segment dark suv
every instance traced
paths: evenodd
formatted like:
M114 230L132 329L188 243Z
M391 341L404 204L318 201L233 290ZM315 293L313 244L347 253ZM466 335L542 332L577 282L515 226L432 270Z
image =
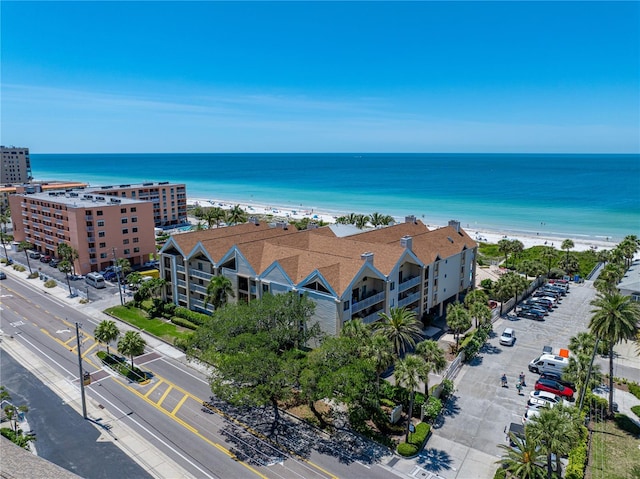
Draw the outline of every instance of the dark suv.
M572 382L567 380L562 379L562 377L560 374L553 372L543 372L540 376L540 378L552 380L557 382L564 386L565 386L575 391L575 383Z

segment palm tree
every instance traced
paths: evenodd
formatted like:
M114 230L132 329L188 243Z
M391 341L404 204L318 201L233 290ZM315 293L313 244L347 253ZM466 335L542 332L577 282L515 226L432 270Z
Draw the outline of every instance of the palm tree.
M360 214L356 216L355 226L359 229L364 229L367 223L370 219L369 216Z
M475 289L466 294L464 299L464 303L467 308L470 308L471 305L475 303L480 303L486 305L488 304L488 296L486 292L478 289Z
M468 330L471 326L471 320L469 312L464 307L461 303L451 303L447 306L446 315L446 324L453 330L456 343L456 352L458 349L460 332Z
M524 250L524 244L519 240L515 239L510 242L510 250L512 254L513 259L512 264L515 265L515 261L520 255Z
M33 247L31 243L29 241L23 240L18 245L18 250L24 252L28 267L30 275L33 273L31 268L29 259L28 250L32 248Z
M416 341L422 338L422 323L416 317L415 312L402 308L391 308L390 314L380 313L380 319L371 325L375 332L383 336L390 340L393 346L395 356L399 358L410 348L415 347Z
M475 327L477 328L479 324L483 324L488 323L491 319L492 315L491 310L486 304L478 303L472 303L469 309L469 313L471 317L475 320Z
M72 270L72 266L70 262L69 261L65 259L58 264L58 268L57 269L61 272L65 274L65 277L68 285L70 296L70 297L73 295L69 279L69 274Z
M558 266L570 275L579 271L579 262L576 256L572 254L571 255L567 254L564 258L560 259Z
M511 253L511 241L507 239L502 239L498 241L498 250L505 255L505 267L508 266L508 255L510 251Z
M223 275L213 276L207 287L206 294L204 301L204 307L206 308L208 304L212 304L215 310L222 308L227 302L229 295L233 298L235 297L232 284L230 280Z
M375 334L364 344L363 355L364 357L369 359L373 364L376 372L376 391L379 392L380 378L383 372L387 370L394 362L394 351L392 342L384 336L379 334ZM379 394L377 394L375 398L379 398Z
M128 275L127 280L128 284L131 285L133 289L137 289L139 287L143 280L143 276L139 272L135 271L136 272L132 272Z
M589 324L590 332L595 336L607 342L609 349L609 416L613 415L613 370L614 360L613 349L614 345L624 340L634 340L638 333L638 324L640 320L640 305L636 302L631 301L630 297L615 293L599 293L591 303L595 308L591 311L593 315Z
M120 353L126 356L129 356L131 360L131 369L134 369L133 357L143 353L146 345L146 343L137 331L127 331L123 337L118 341L117 348Z
M519 437L510 432L509 435L512 445L500 444L497 446L506 451L502 458L497 462L503 466L514 478L525 479L544 479L545 475L543 467L540 465L544 459L544 454L536 443L530 436L525 428L525 433L524 437Z
M70 264L71 270L75 275L75 262L79 257L79 252L69 245L65 243L60 243L57 248L57 254L59 259L68 261Z
M601 293L614 293L618 291L617 286L624 276L625 270L621 264L613 262L606 265L600 273L594 283L594 287Z
M220 224L220 222L226 218L226 214L224 210L219 207L215 207L211 210L213 210L212 216L215 222L216 226L216 228L218 228Z
M408 416L406 431L406 443L409 439L409 427L412 421L413 407L415 395L415 390L418 386L421 380L425 380L429 372L425 362L421 357L413 354L408 354L404 359L400 359L396 365L395 370L395 378L398 384L406 388L410 394L410 398Z
M574 242L570 239L566 239L561 243L561 248L562 250L566 250L566 257L568 261L569 255L569 251L575 247Z
M634 257L639 248L638 239L635 235L627 235L623 240L623 241L616 247L620 249L625 259L625 266L628 268L631 264Z
M447 364L444 352L435 340L426 340L419 343L416 348L416 354L424 360L428 371L424 383L424 394L428 399L429 393L429 387L428 374L431 372L439 374L446 368Z
M384 216L381 213L375 212L371 214L370 219L371 224L375 227L377 227L383 224L384 220Z
M590 351L583 350L573 354L569 358L569 362L567 366L563 371L562 377L575 382L577 395L576 404L582 404L582 395L585 384L589 389L595 387L600 384L602 379L599 364L592 364L592 357L594 343Z
M110 355L109 347L109 343L116 340L120 336L120 332L116 325L115 321L107 320L102 320L94 331L95 338L100 342L106 344L107 350L107 354Z
M552 263L557 257L557 252L554 247L548 246L544 246L540 254L540 257L547 262L547 275L549 275L551 268Z
M361 319L357 318L345 323L340 332L340 337L348 337L356 340L360 342L363 346L370 338L370 332L367 326L363 323Z
M513 281L510 281L510 277L508 274L500 277L496 283L494 289L496 297L500 302L500 315L504 314L503 313L503 308L504 302L509 300L514 295L515 289L515 285Z
M540 448L541 452L545 452L547 459L547 479L552 479L553 475L553 467L552 458L554 454L556 458L567 455L579 438L579 424L577 416L573 414L570 410L561 404L541 409L540 414L531 420L526 429L531 438Z
M230 209L227 214L227 219L228 223L233 224L243 223L246 222L247 218L246 212L238 205L236 205Z

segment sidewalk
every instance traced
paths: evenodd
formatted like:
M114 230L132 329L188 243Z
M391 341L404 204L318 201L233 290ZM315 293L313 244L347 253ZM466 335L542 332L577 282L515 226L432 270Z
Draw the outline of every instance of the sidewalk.
M108 410L93 400L87 394L86 400L87 416L102 432L103 439L112 442L153 476L160 479L191 478L194 477L126 424L117 418ZM77 379L72 381L64 377L48 364L33 354L25 346L2 333L1 340L2 350L12 356L17 360L44 384L81 415L82 409L80 390ZM10 267L2 266L1 270L6 272L8 276L26 283L64 303L72 305L89 316L99 321L112 318L98 310L90 304L81 304L79 298L69 298L68 290L61 287L45 288L42 281L35 279L27 279L27 273L16 272ZM145 340L150 347L173 357L185 356L182 352L163 342L143 332ZM121 322L118 327L126 330L134 328Z

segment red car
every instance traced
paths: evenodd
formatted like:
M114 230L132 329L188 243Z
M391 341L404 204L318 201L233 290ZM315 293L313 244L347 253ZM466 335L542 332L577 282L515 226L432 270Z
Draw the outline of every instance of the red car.
M550 379L540 378L535 384L535 390L540 390L549 392L570 400L573 399L574 391L570 387L564 386L558 382Z

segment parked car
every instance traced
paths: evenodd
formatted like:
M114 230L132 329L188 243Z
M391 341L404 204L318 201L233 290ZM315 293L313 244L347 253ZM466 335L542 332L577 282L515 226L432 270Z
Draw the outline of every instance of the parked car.
M540 378L553 380L575 391L576 390L575 385L572 381L564 380L560 374L550 371L546 371L540 374Z
M540 410L538 409L532 408L534 409L527 409L524 414L522 418L522 423L525 424L530 420L540 415Z
M517 314L518 318L519 317L541 321L545 320L544 319L544 314L538 312L525 310L520 310Z
M511 328L506 328L503 332L499 340L500 344L504 345L513 346L515 342L516 338L515 331Z
M563 385L556 381L542 378L537 380L535 384L535 390L540 390L550 392L557 395L567 399L573 399L574 390Z
M54 258L48 263L49 265L50 266L54 268L58 268L57 267L60 262L60 260Z
M3 280L7 278L6 273L5 273L1 271L0 272L0 280Z
M563 399L559 396L555 394L546 391L540 390L535 390L530 392L529 399L537 399L544 398L550 401L558 402L562 400Z
M45 263L49 263L52 259L53 258L49 255L41 255L40 260L40 262Z
M534 303L540 305L544 307L549 311L553 309L555 303L552 301L545 298L539 297L534 297L527 300L527 304L531 304Z
M41 255L37 252L33 252L33 251L28 254L29 258L34 259L39 259Z
M534 303L530 303L532 304L522 304L520 307L521 309L529 311L533 311L539 313L543 315L548 315L550 311L543 306L541 305L537 305Z

